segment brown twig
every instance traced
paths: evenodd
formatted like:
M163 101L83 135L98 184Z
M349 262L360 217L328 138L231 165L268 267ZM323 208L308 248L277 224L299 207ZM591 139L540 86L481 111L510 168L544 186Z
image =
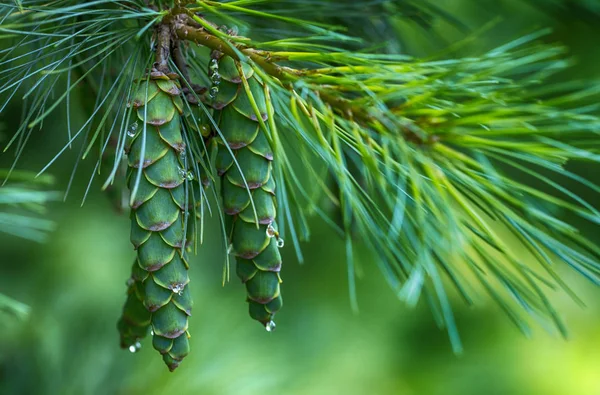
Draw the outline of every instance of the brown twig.
M293 82L302 78L308 71L296 69L279 65L273 62L268 52L252 48L239 44L234 44L227 42L200 27L192 26L185 22L190 18L186 15L181 15L172 19L174 33L180 40L188 40L222 53L235 59L240 60L237 50L250 59L268 74L282 82ZM350 100L330 93L322 89L316 91L322 101L328 105L344 118L356 121L366 126L371 126L374 122L378 123L377 116L373 114L365 106L358 106ZM405 125L389 125L392 129L396 128L407 140L419 145L429 145L435 143L438 139L432 139ZM236 50L231 47L235 46Z
M212 49L216 50L237 60L240 60L238 55L228 43L201 28L196 28L183 23L180 19L176 19L174 25L174 30L178 37L183 40L189 40ZM244 48L238 45L237 49L272 76L277 78L282 81L293 81L298 80L304 73L300 70L284 67L272 62L268 61L267 56L264 55L264 51L258 51L252 48Z
M207 32L203 29L189 26L181 22L181 20L176 20L174 27L174 31L181 40L189 40L212 49L220 52L237 60L240 60L238 55L228 43L226 43L221 39ZM259 66L267 73L283 82L287 81L291 82L296 81L304 74L304 71L287 67L281 66L268 60L268 55L266 56L264 51L259 51L252 48L246 48L239 46L237 49ZM361 111L357 108L354 108L352 103L348 100L340 97L335 97L325 92L319 92L322 99L329 104L344 113L352 112L356 117L359 113L359 119ZM364 117L370 117L365 112Z

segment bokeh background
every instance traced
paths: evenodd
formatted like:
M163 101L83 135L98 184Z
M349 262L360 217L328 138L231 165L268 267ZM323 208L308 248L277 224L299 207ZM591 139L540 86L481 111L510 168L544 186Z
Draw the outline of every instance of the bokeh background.
M453 355L445 332L437 328L425 303L411 309L401 304L385 282L369 252L358 250L361 276L358 285L360 314L352 313L348 298L343 243L317 219L312 221L312 241L302 245L306 263L299 265L291 247L284 249L285 307L279 315L277 332L267 333L248 317L244 289L235 278L225 286L220 285L224 253L218 232L207 232L204 246L192 262L192 287L195 303L191 326L193 352L175 373L169 373L147 340L138 354L119 349L116 325L125 295L125 283L134 254L129 241L129 219L115 212L96 182L84 206L79 207L94 163L82 162L66 202L51 204L47 217L57 222L57 229L43 245L0 234L0 292L31 306L30 316L24 320L0 314L0 394L309 394L378 394L595 395L600 395L600 290L568 270L562 273L588 306L582 309L560 292L551 298L569 326L571 337L565 341L551 328L536 327L530 339L521 335L490 300L481 296L476 307L468 308L455 296L455 311L465 350L462 356ZM433 56L460 39L471 37L456 55L474 54L546 26L554 30L545 40L567 44L577 65L555 79L598 79L600 55L600 6L597 1L537 0L444 0L436 3L465 23L461 28L444 21L434 21L432 27L422 28L409 20L399 20L397 28L404 52L418 56ZM19 168L38 171L65 145L65 119L57 114L31 142ZM50 170L57 178L56 190L65 190L78 151L68 151ZM18 123L19 107L17 102L0 116L6 138ZM600 168L574 164L570 169L598 182ZM597 226L582 229L597 243L600 239ZM0 156L0 168L9 166L13 157L8 153ZM208 229L218 229L213 218Z

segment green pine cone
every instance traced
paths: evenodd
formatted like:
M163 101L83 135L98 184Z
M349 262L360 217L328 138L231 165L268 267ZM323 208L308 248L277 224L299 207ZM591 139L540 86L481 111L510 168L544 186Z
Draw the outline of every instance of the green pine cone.
M141 289L139 293L143 305L149 313L153 336L153 346L161 353L166 364L172 372L189 352L188 318L191 314L192 301L189 289L188 265L185 250L193 234L193 220L186 215L192 204L191 190L195 189L190 182L185 157L186 146L181 131L183 104L180 94L180 87L177 81L162 73L152 72L147 83L145 77L141 82L131 104L142 126L138 126L128 145L128 186L132 190L131 209L131 241L137 252L137 266L132 277ZM122 336L123 347L131 347L131 336ZM137 190L133 196L140 164L142 170Z
M136 260L133 267L131 277L128 281L128 294L126 302L123 308L123 313L117 325L120 335L121 348L127 348L132 352L136 352L141 346L139 342L148 335L150 326L151 316L144 306L142 301L144 297L143 293L144 289L141 281L135 279L136 275L136 271L140 270Z
M237 263L237 274L246 286L250 316L262 323L269 332L276 327L273 320L275 313L282 307L282 298L280 292L280 272L282 261L279 250L283 243L277 231L275 185L272 167L273 153L243 84L236 62L231 57L225 56L219 60L219 73L222 80L213 102L213 107L220 110L219 128L227 144L221 139L217 137L218 147L215 167L222 178L222 193L224 209L230 220L229 237ZM255 76L252 69L245 65L242 69L263 120L267 121L266 94L262 84ZM251 203L251 194L254 207Z

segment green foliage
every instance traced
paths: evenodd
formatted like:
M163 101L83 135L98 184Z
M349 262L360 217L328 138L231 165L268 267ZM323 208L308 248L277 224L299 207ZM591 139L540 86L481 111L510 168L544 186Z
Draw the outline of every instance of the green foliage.
M0 293L0 315L1 321L0 328L4 329L5 326L13 320L23 320L29 316L30 311L30 307L26 305L8 297Z
M0 232L38 242L45 241L47 234L54 229L54 222L39 217L46 212L46 203L58 199L58 193L45 190L54 181L52 176L45 176L35 179L31 173L22 171L9 171L0 169L0 181L3 185L0 189ZM27 317L30 311L30 307L0 293L0 322L5 324L14 319L21 320ZM11 181L7 182L10 173Z
M0 170L0 182L2 186L0 190L0 232L6 233L38 242L42 242L46 239L47 233L53 230L55 225L50 221L39 217L46 213L46 203L60 199L58 192L46 191L47 187L54 182L54 177L48 176L34 178L34 174L22 171Z
M562 289L577 300L557 270L558 265L570 267L596 284L600 284L600 249L571 225L559 219L556 213L564 211L596 226L600 221L598 209L575 193L569 183L577 183L597 194L599 187L566 169L567 162L598 162L598 133L597 84L547 84L547 78L569 66L564 48L540 42L546 32L531 34L480 55L459 59L415 59L399 53L400 45L370 48L380 37L396 34L403 17L428 29L436 17L461 25L430 3L375 1L365 8L358 2L345 14L344 3L324 2L315 21L312 2L236 2L154 2L155 8L138 1L53 2L34 0L0 6L0 40L14 44L0 52L0 93L8 94L7 103L19 92L28 111L7 147L15 147L18 159L31 135L63 102L70 113L70 94L75 87L95 92L96 102L87 122L77 131L67 130L69 141L59 155L77 139L82 140L82 160L97 149L101 157L112 137L118 137L117 154L104 186L113 184L127 138L132 81L163 48L155 25L168 25L186 62L170 59L169 68L177 70L186 92L185 117L201 109L215 135L221 159L229 153L241 180L250 178L257 166L243 164L243 151L260 157L265 151L230 147L234 132L206 108L210 77L207 68L211 49L233 60L237 68L253 74L239 81L227 104L237 99L243 84L245 113L233 108L258 124L276 161L263 160L277 185L279 234L293 245L301 261L300 241L309 237L308 215L316 214L345 240L351 302L357 309L356 274L363 264L354 257L355 240L368 247L397 296L412 306L424 297L440 326L447 328L455 351L462 350L448 292L457 292L470 304L474 288L484 288L523 332L529 332L527 315L544 323L549 320L564 334L566 328L547 297L547 289ZM183 127L182 141L197 142L191 150L194 178L216 180L219 167L207 160L212 148L198 136L200 128ZM235 197L249 195L254 218L263 207L247 181L236 183ZM228 183L237 177L227 174L223 184L223 199L211 203L228 207ZM529 251L529 256L518 256L508 244L510 238ZM369 21L356 30L348 27L358 18ZM375 33L380 15L394 15L384 18L382 33ZM208 199L202 199L199 210L211 210ZM141 188L139 170L132 190ZM238 250L234 226L234 252ZM131 156L142 163L144 155Z

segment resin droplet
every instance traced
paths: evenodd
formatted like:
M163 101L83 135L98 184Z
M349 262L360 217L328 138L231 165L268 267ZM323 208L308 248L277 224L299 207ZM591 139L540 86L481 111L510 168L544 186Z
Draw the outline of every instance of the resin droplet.
M275 237L277 233L274 227L270 224L267 228L266 231L266 235L270 238L271 238Z
M139 351L141 348L141 344L140 342L136 342L136 343L130 346L129 345L129 350L131 353L135 353Z
M283 248L285 244L284 240L281 238L280 237L277 241L277 245L279 248Z
M265 328L267 332L271 332L275 331L276 327L276 326L275 322L272 320L265 324Z
M187 180L189 181L193 181L195 178L195 177L192 171L188 171L186 175Z
M219 91L219 88L216 86L212 86L210 90L210 97L214 99L218 95Z
M201 125L201 132L202 136L206 136L205 137L210 135L211 131L210 127L206 125Z

